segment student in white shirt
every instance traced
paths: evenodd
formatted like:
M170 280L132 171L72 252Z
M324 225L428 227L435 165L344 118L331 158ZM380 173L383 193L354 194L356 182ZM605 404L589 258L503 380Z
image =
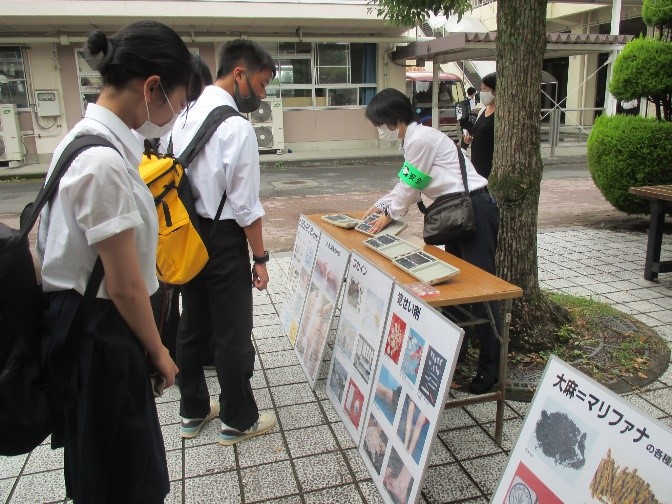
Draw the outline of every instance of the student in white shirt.
M230 445L270 430L275 424L275 416L269 412L259 412L250 383L254 368L255 352L251 338L253 315L252 287L262 290L266 288L269 278L266 266L268 255L264 247L262 221L264 211L259 200L260 176L258 145L253 127L244 117L233 116L222 123L190 165L188 173L204 238L210 257L203 271L182 287L183 310L177 340L177 361L180 368L180 400L181 434L183 438L195 438L206 423L217 416L221 420L218 442L223 445ZM217 77L212 86L207 86L196 102L190 107L183 125L181 119L173 130L174 153L179 156L189 143L208 114L217 106L228 105L244 114L257 110L266 93L265 89L276 74L275 64L270 54L254 42L240 39L225 43L220 53ZM211 403L202 365L202 354L215 335L215 366L220 386L219 402ZM222 197L226 198L219 220L214 222ZM251 274L248 247L252 250L253 264Z
M109 140L119 152L107 147L92 147L76 157L61 180L55 196L42 212L38 238L38 251L41 257L43 289L50 294L42 346L47 369L68 375L63 406L52 436L52 447L64 446L66 496L78 503L162 503L170 489L164 445L149 376L150 363L161 373L167 386L173 385L178 369L161 342L148 297L157 289L155 262L157 239L157 217L153 198L137 172L143 147L130 130L134 129L146 137L159 137L185 104L190 72L175 72L176 68L191 69L190 53L180 37L169 27L150 20L130 24L109 37L97 30L90 34L85 45L87 61L101 73L103 85L97 103L88 105L85 116L56 148L51 168L69 142L80 135L95 134ZM78 308L98 255L102 261L105 276L89 313L84 313L77 334L69 334L70 320ZM66 364L58 352L75 356Z
M371 231L377 233L394 220L403 217L411 206L421 201L421 194L433 200L440 196L464 191L457 148L453 141L440 131L417 123L411 102L404 94L395 89L388 88L375 95L368 105L365 114L371 123L378 128L380 138L391 141L401 139L405 159L417 172L431 177L429 184L420 191L408 178L401 178L391 192L381 198L367 211L367 215L377 212L383 214L376 222ZM475 233L456 242L444 244L446 251L463 259L490 273L495 275L495 257L499 220L499 210L494 200L487 191L487 180L477 173L469 159L465 156L467 183L471 196L477 228ZM479 360L476 375L467 390L478 395L489 391L498 380L499 368L499 342L489 324L480 324L477 328L480 344ZM474 306L474 314L481 318L487 318L485 307L480 303ZM500 323L496 303L490 303L496 319Z

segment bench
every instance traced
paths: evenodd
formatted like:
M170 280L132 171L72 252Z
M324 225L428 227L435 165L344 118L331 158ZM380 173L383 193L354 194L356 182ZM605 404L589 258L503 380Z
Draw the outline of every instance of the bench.
M672 185L658 185L654 186L631 187L628 193L650 200L650 207L651 211L644 274L645 280L655 280L659 273L672 272L672 260L661 261L660 258L665 215L672 209Z

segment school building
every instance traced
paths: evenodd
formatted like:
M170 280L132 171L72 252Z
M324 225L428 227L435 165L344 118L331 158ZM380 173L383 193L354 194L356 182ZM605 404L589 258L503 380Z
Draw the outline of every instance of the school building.
M202 55L215 75L217 51L224 41L242 37L257 41L275 56L279 71L269 90L269 101L251 119L257 129L261 147L280 150L315 150L373 148L379 145L377 133L364 117L364 108L376 91L391 86L405 91L406 67L417 64L415 60L398 61L392 56L399 47L450 35L449 26L435 28L424 25L411 30L396 26L379 17L366 0L236 0L3 0L0 6L0 167L48 161L56 145L71 127L82 118L86 105L96 99L101 78L84 60L82 46L88 32L95 27L111 34L122 26L138 19L153 19L171 26L182 36L190 49ZM561 98L566 95L568 108L599 107L604 95L606 76L600 82L601 68L609 52L549 59L544 68L558 80ZM611 1L550 2L548 9L548 30L576 34L609 33L612 13ZM621 33L641 32L641 1L617 0L620 4ZM481 21L486 30L496 30L496 1L476 0L470 16ZM463 77L478 88L478 75L459 62L453 64L464 71ZM570 92L580 86L581 92Z

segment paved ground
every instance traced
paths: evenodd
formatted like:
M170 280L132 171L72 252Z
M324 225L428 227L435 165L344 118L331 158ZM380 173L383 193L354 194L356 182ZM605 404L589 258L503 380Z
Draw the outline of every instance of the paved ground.
M382 502L353 444L325 395L326 365L314 392L310 389L278 321L290 262L288 251L275 253L269 265L272 282L267 292L255 294L255 327L253 335L258 355L253 385L261 408L275 411L279 424L271 433L227 449L216 444L216 424L210 424L196 440L184 441L178 437L178 390L173 388L157 401L168 457L172 487L167 503L259 502L284 503ZM548 290L583 295L606 302L646 323L672 345L672 274L663 274L657 283L644 280L642 276L646 234L621 230L639 226L642 219L629 219L610 209L588 177L542 182L538 242L540 282ZM528 404L508 401L502 447L494 443L494 403L446 410L432 454L420 501L428 503L486 503L493 492L524 419ZM46 443L24 457L0 458L0 502L22 503L63 502L62 451L51 451ZM276 251L290 250L299 213L365 209L376 195L363 191L356 194L272 198L265 200L267 243ZM672 427L672 371L668 371L650 385L627 396L632 403ZM216 398L219 388L213 375L208 381L211 395ZM672 257L672 245L664 244L663 256ZM410 215L407 221L414 222L417 216Z

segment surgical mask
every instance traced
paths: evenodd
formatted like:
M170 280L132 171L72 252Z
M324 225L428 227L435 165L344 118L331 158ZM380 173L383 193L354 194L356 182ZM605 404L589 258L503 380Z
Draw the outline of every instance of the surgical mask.
M261 103L261 99L256 94L253 89L248 76L246 74L247 85L248 83L249 94L247 97L243 97L240 92L240 89L236 81L234 84L234 100L240 113L250 113L256 111L259 107Z
M174 124L177 119L179 114L176 114L161 84L160 85L163 93L173 113L172 119L167 123L161 126L151 122L147 100L145 99L147 114L147 119L143 125L136 129L136 132L146 138L150 139L159 138L164 136L171 132Z
M387 127L388 126L384 124L378 127L377 127L380 140L395 141L399 139L399 129L391 130Z
M481 91L479 97L480 95L480 101L484 106L488 106L494 99L494 94L490 91Z

